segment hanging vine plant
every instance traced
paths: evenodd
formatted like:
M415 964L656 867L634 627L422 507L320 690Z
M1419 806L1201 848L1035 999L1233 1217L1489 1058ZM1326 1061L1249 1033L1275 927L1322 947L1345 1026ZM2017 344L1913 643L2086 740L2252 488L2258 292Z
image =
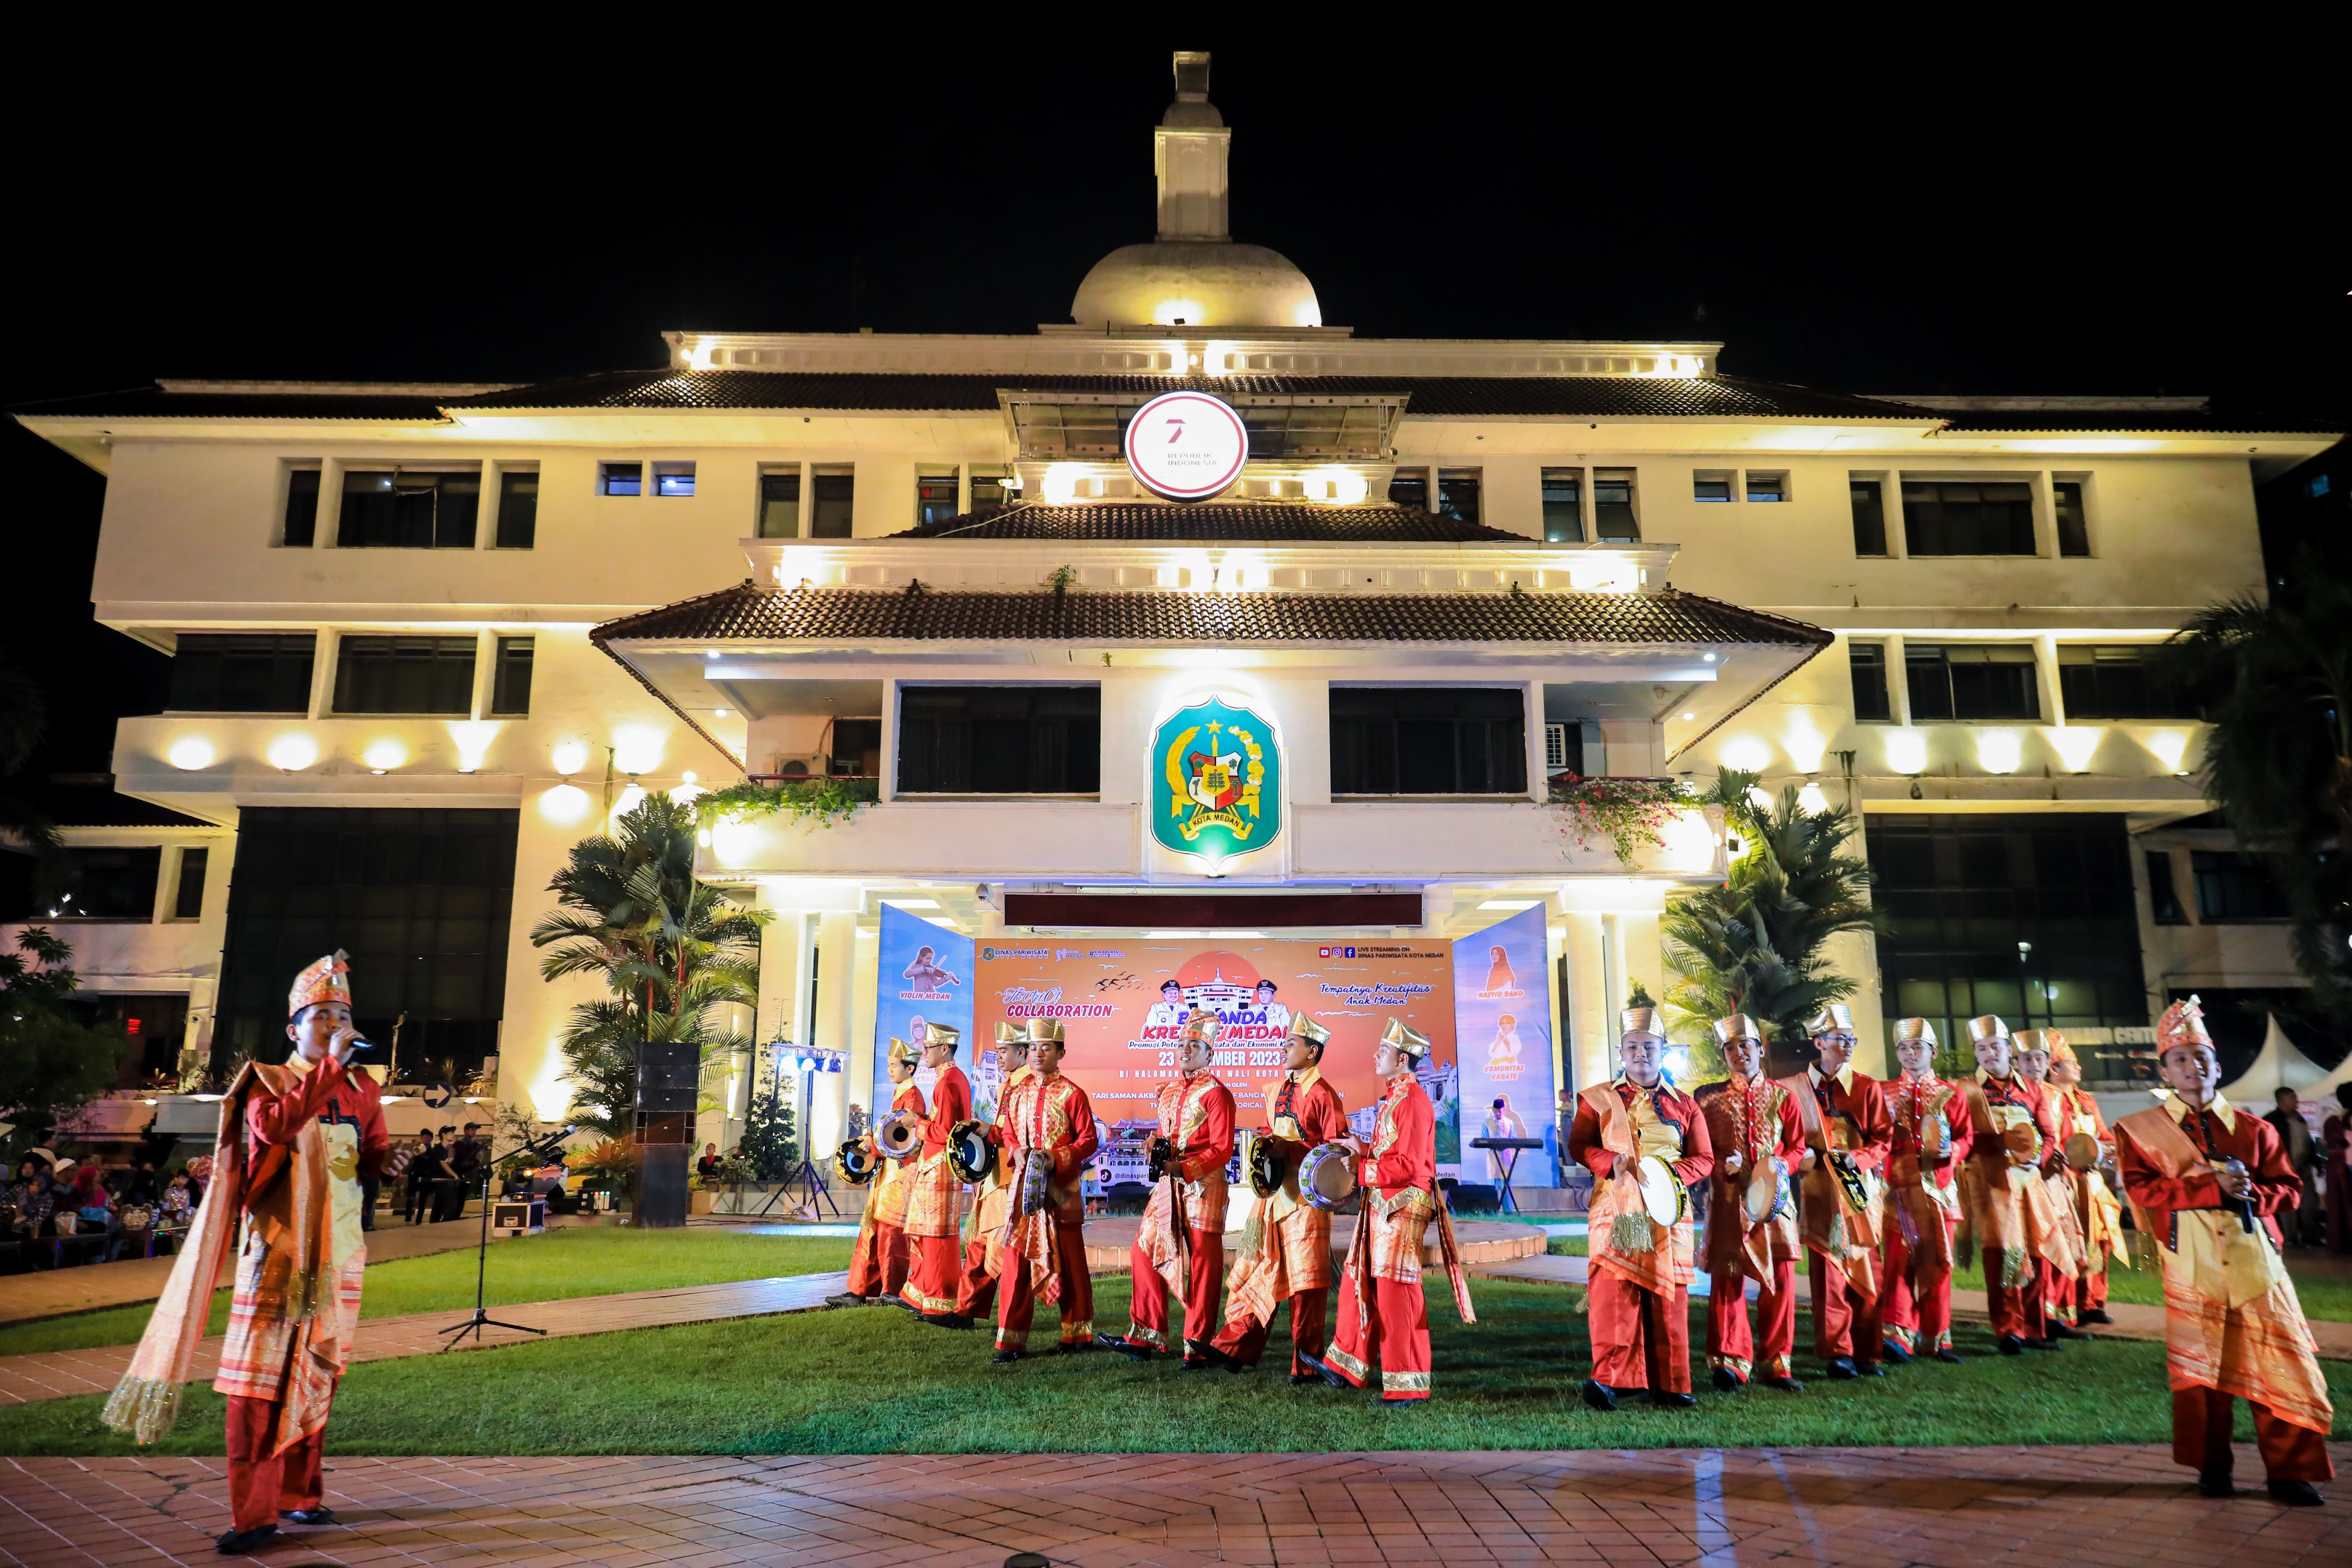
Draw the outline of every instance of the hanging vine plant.
M1664 847L1665 828L1684 811L1703 804L1702 797L1679 780L1624 777L1585 777L1570 773L1554 782L1549 800L1558 817L1561 837L1579 849L1588 848L1596 838L1607 837L1620 863L1630 870L1635 868L1639 855Z
M699 795L695 803L698 826L708 828L728 820L741 821L781 816L798 825L814 828L834 826L878 799L878 779L820 776L768 783L747 780Z

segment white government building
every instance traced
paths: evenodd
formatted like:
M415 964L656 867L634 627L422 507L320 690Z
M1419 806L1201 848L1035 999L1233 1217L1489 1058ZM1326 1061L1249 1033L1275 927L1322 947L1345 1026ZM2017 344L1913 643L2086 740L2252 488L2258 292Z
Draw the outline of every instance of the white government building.
M2263 586L2253 486L2331 445L2335 432L2222 420L2194 398L1864 397L1727 374L1717 342L1370 340L1331 324L1298 267L1227 234L1228 130L1207 97L1207 57L1178 55L1176 100L1155 132L1158 239L1112 251L1079 282L1068 321L1013 336L671 332L661 367L495 386L175 382L18 410L20 422L109 479L93 591L99 620L175 657L170 710L120 722L110 800L68 834L90 870L75 940L90 986L158 1019L147 1034L220 1058L276 1037L287 976L325 947L347 946L372 1031L404 1016L403 1058L495 1058L499 1095L552 1116L567 1102L555 1037L578 989L541 983L528 935L567 848L631 793L811 770L874 778L878 800L837 827L753 822L716 834L706 873L772 908L756 1030L848 1051L847 1084L869 1082L878 909L894 900L970 933L1153 926L1321 935L1459 935L1536 901L1549 920L1567 1083L1607 1073L1612 1009L1633 980L1661 987L1660 910L1676 888L1724 873L1720 836L1693 816L1628 872L1605 842L1578 847L1546 798L1555 773L1709 777L1732 765L1859 810L1895 936L1843 946L1872 1058L1896 1014L2062 1025L2119 1077L2167 994L2294 985L2280 927L2191 780L2204 731L2147 677L2143 657L2202 604ZM1287 827L1267 849L1215 867L1161 850L1148 830L1150 725L1174 699L1211 687L1245 696L1280 728ZM1126 422L1166 392L1210 394L1244 428L1212 500L1167 500L1121 455Z

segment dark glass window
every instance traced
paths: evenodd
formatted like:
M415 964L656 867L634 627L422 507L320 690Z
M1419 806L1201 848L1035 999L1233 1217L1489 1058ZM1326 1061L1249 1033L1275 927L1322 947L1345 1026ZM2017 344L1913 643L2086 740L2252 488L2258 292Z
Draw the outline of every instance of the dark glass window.
M1097 686L1023 685L1007 687L903 686L899 689L898 790L909 794L1092 795L1099 789L1101 692Z
M320 493L321 473L317 469L294 469L289 472L282 542L288 547L311 547L315 542L317 515Z
M51 900L52 918L151 921L154 919L162 855L161 847L68 847L60 851L64 875L63 889Z
M599 464L598 494L612 497L632 497L641 495L643 489L643 463L606 461Z
M2153 923L2163 925L2183 925L2189 922L2174 879L2173 860L2169 852L2149 851L2144 857L2150 891Z
M2031 647L2012 645L1906 645L1906 681L1912 721L2036 721L2040 717L2034 654Z
M2091 553L2087 535L2087 524L2081 481L2053 481L2053 518L2060 556L2086 557Z
M496 642L491 714L499 716L524 716L530 711L535 640L530 637L499 637Z
M2032 555L2035 553L2031 486L2023 482L1927 481L1906 479L1901 485L1907 552L1915 556L1958 555Z
M1874 902L1888 912L1892 930L1877 942L1887 1016L1927 1016L1945 1043L1945 1067L1972 1071L1966 1019L1995 1013L2014 1028L2144 1026L2149 1022L2126 820L2116 815L2055 813L2032 815L1872 815L1867 837ZM2126 1058L2118 1047L2080 1047L2088 1079L2153 1079L2153 1058Z
M1893 718L1885 644L1854 641L1848 646L1855 719L1859 721L1889 721Z
M1788 498L1788 480L1785 473L1748 471L1746 476L1745 496L1748 502L1754 503L1783 503Z
M538 472L501 472L495 542L498 549L530 549L535 546L535 527L540 482Z
M1393 473L1389 490L1389 500L1391 504L1423 510L1428 510L1430 501L1428 473L1426 469L1400 468Z
M2240 852L2195 850L2190 856L2200 923L2226 923L2288 919L2291 911L2268 870L2258 858Z
M1331 791L1336 795L1518 795L1527 789L1524 696L1519 691L1480 688L1400 688L1334 687L1330 690Z
M467 715L471 708L476 644L475 638L419 636L343 636L338 642L333 707L338 713Z
M173 918L183 921L201 919L208 863L208 848L201 847L183 848L180 856L178 879L174 893Z
M1444 469L1440 471L1438 513L1463 522L1475 524L1480 521L1480 469Z
M2136 646L2106 647L2063 645L2057 651L2062 700L2069 721L2090 719L2185 719L2196 717L2196 705L2151 663L2147 647Z
M317 638L313 633L215 634L181 633L171 668L167 710L302 714L308 712Z
M337 526L337 543L345 548L474 548L480 499L479 470L444 473L399 470L347 470L342 479L341 508Z
M1727 473L1702 473L1694 475L1694 501L1728 503L1732 499L1732 479Z
M1888 553L1884 500L1884 483L1876 478L1854 478L1850 479L1850 494L1854 545L1856 556L1884 556Z
M853 473L818 471L814 478L814 500L810 538L847 538L852 536L854 520L855 481Z
M763 473L761 477L761 500L757 533L760 538L797 538L800 531L802 475L796 470Z
M1593 478L1596 536L1601 542L1639 542L1640 534L1636 511L1635 472L1630 469L1595 469Z
M1585 537L1582 512L1582 469L1547 468L1541 471L1541 501L1545 540L1553 542L1581 542Z
M865 719L841 719L835 721L829 742L830 773L836 777L879 777L880 768L881 724L879 718Z
M1003 510L1010 501L1013 493L1006 486L1007 470L1002 467L982 466L971 469L969 515L976 519L989 516Z
M689 498L695 494L696 479L695 463L690 462L667 462L655 464L656 496L659 497Z
M350 951L361 1032L383 1047L362 1059L400 1068L446 1061L467 1074L497 1047L511 926L518 814L514 809L246 808L240 812L236 861L227 897L226 927L214 1048L215 1063L231 1062L241 1050L268 1060L283 1058L287 978L327 951ZM400 1019L396 1058L391 1054L395 1020Z
M942 473L937 471L918 473L915 523L919 527L945 522L959 514L959 479L952 469Z

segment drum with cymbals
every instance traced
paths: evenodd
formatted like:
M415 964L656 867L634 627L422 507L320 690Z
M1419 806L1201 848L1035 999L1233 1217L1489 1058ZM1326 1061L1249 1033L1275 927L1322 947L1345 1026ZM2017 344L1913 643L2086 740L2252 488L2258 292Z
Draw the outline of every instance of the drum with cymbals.
M2016 1165L2031 1165L2038 1163L2042 1152L2042 1142L2039 1128L2030 1121L2013 1121L2003 1130L2001 1136L2011 1163Z
M1165 1177L1176 1160L1176 1151L1172 1141L1163 1136L1154 1136L1149 1142L1147 1152L1147 1170L1149 1182L1155 1185Z
M1743 1209L1750 1225L1761 1224L1769 1219L1780 1207L1782 1184L1780 1173L1773 1162L1767 1161L1759 1163L1750 1171L1743 1190Z
M2076 1131L2066 1138L2062 1147L2066 1163L2075 1170L2086 1171L2095 1169L2102 1158L2102 1147L2095 1136L2086 1131Z
M1248 1180L1251 1190L1260 1198L1266 1198L1281 1188L1285 1173L1285 1163L1275 1140L1262 1135L1252 1142L1248 1164Z
M1033 1215L1044 1212L1049 1205L1051 1194L1052 1155L1047 1152L1033 1151L1024 1159L1020 1174L1019 1212L1024 1215Z
M996 1168L997 1148L988 1138L986 1125L978 1120L966 1120L956 1124L950 1131L947 1153L950 1168L959 1180L965 1183L977 1184L986 1181Z
M888 1116L877 1126L872 1135L875 1145L880 1153L893 1160L904 1160L913 1157L919 1148L921 1141L920 1134L905 1112Z
M1675 1224L1679 1213L1682 1194L1671 1167L1655 1156L1643 1156L1637 1163L1634 1173L1644 1211L1655 1225L1669 1226Z
M853 1185L864 1185L871 1182L879 1170L880 1161L861 1137L846 1141L839 1146L835 1158L836 1166L845 1182Z
M1298 1177L1301 1195L1308 1205L1327 1211L1338 1208L1357 1192L1357 1181L1353 1155L1345 1145L1330 1142L1309 1151L1300 1161Z
M1920 1119L1917 1142L1919 1154L1923 1162L1931 1162L1948 1153L1948 1126L1942 1114L1930 1114Z

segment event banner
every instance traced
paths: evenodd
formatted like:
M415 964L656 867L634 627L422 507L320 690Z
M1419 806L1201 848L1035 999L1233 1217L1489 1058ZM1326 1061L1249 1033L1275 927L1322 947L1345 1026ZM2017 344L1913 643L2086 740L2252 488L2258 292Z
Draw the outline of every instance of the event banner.
M1386 1021L1398 1017L1430 1037L1433 1050L1422 1076L1439 1109L1439 1160L1454 1162L1459 1122L1454 1065L1454 954L1444 941L1338 943L1211 936L1193 938L1128 937L1013 942L996 940L980 949L976 1023L992 1040L996 1022L1047 1016L1065 1022L1068 1049L1063 1068L1086 1089L1101 1122L1149 1121L1159 1086L1178 1077L1177 1041L1182 1020L1196 1008L1216 1013L1223 1022L1213 1070L1235 1095L1241 1126L1255 1130L1265 1121L1265 1089L1284 1074L1284 1043L1294 1011L1305 1011L1332 1032L1321 1066L1361 1131L1369 1131L1378 1101L1371 1051Z
M1492 1183L1504 1159L1511 1159L1513 1183L1519 1187L1557 1185L1557 1132L1545 910L1537 905L1454 943L1454 998L1458 1026L1463 1136L1462 1180ZM1545 1138L1549 1147L1510 1154L1470 1148L1469 1141L1482 1137Z
M887 1047L893 1037L920 1045L928 1022L952 1025L965 1042L957 1058L971 1079L975 1101L993 1103L992 1029L987 1049L974 1047L974 940L886 903L880 913L876 1044L871 1109L887 1108L895 1092L887 1075ZM928 1104L934 1074L925 1068L916 1075Z

